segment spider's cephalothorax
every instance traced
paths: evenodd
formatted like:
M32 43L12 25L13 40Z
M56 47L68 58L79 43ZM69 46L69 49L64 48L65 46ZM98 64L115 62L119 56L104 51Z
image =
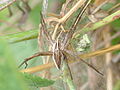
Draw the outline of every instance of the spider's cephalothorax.
M63 37L61 33L60 32L58 36L56 35L53 33L53 35L55 35L55 38L53 39L50 34L47 30L47 26L45 25L47 25L43 16L41 12L40 15L41 13L41 32L42 30L45 35L47 39L47 41L49 41L52 48L52 51L50 48L50 51L44 52L40 52L34 55L29 58L25 59L27 60L23 62L20 66L25 63L29 60L37 56L44 56L42 55L46 56L49 55L47 56L51 56L53 57L53 61L54 61L56 67L58 67L56 68L60 70L61 68L62 62L66 60L67 58L66 52L69 55L73 56L73 58L74 56L76 60L79 59L90 67L94 69L97 72L102 75L99 71L96 70L93 66L86 62L77 55L76 53L69 50L66 48L69 46L70 42L78 24L78 23L80 20L82 16L89 4L90 4L91 0L87 1L89 2L86 1L86 4L85 2L81 10L75 20L73 24L67 33L62 32L64 33ZM56 26L55 30L53 31L56 32L59 26L61 26L62 23L59 22ZM88 43L88 40L87 41Z
M53 49L52 47L53 51L53 60L55 64L55 66L58 68L56 69L60 69L63 59L64 61L65 55L64 56L63 52L60 47L61 46L58 40L56 40L58 41L53 44Z

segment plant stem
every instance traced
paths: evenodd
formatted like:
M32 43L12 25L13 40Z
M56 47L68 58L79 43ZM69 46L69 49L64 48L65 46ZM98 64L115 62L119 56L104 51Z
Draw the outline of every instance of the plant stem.
M87 31L92 31L97 29L110 23L111 22L112 22L117 19L120 18L120 10L119 10L114 13L104 18L104 19L93 24L84 28L83 28L80 30L74 33L76 34L74 34L75 38L76 38L82 35L83 34L89 32ZM29 30L31 31L27 31L14 34L3 36L0 37L0 38L4 38L8 40L8 42L13 43L23 41L32 39L37 38L38 34L38 30Z
M0 11L1 11L6 8L8 7L15 2L17 1L15 0L12 1L5 5L1 7L0 6ZM1 2L3 2L2 0Z
M116 45L105 48L95 51L90 52L85 54L79 54L78 56L83 59L91 58L91 57L105 54L106 53L113 51L120 50L120 44ZM21 70L21 72L33 73L47 69L51 68L51 67L55 66L54 63L46 63L48 64L44 64L37 66L33 67ZM72 61L70 58L69 61L70 61L75 62L73 61ZM74 60L77 61L79 60Z
M80 30L74 33L76 34L74 34L75 38L76 38L90 31L96 30L97 29L110 23L111 22L112 22L117 19L120 18L120 10L119 10L114 13L106 17L100 21L97 22L84 28L83 28Z
M28 30L30 31L21 32L13 34L5 35L6 36L1 36L0 39L4 38L5 39L10 43L14 43L28 40L37 38L38 34L38 30Z

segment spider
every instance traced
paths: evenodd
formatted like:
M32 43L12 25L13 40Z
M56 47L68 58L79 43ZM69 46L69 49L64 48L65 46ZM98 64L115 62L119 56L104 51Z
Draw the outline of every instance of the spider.
M52 56L53 60L55 64L56 68L60 70L61 68L62 61L66 59L67 57L66 53L67 54L72 56L76 59L81 59L79 60L86 64L93 69L98 73L103 76L104 75L91 65L79 57L78 56L76 53L77 52L73 52L67 49L68 45L69 47L69 42L71 39L75 31L77 25L86 9L90 2L86 2L86 3L83 7L81 11L80 11L73 24L70 28L68 32L66 33L65 33L62 31L61 31L55 40L53 40L47 31L47 29L45 21L43 16L42 13L40 13L41 17L41 29L45 35L47 39L52 47L52 50L51 51L43 52L39 52L30 57L25 59L25 61L21 63L19 67L23 65L25 63L27 67L27 61L28 61L33 58L39 56ZM65 34L63 38L62 35L62 34ZM64 39L60 40L60 38L61 37Z

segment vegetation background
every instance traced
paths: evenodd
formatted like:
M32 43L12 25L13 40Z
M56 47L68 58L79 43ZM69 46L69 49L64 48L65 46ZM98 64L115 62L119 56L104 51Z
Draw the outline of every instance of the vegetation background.
M21 68L17 68L24 59L31 56L40 50L38 39L37 39L39 31L39 25L41 20L40 15L40 10L42 13L44 5L43 2L48 1L46 5L48 4L46 15L46 17L52 17L60 18L64 16L75 4L81 0L0 0L0 90L27 90L27 88L31 90L69 90L69 88L65 82L60 78L61 72L55 68L51 62L53 62L51 57L49 62L45 63L44 59L48 59L45 57L38 57L34 58L28 62L28 69L24 69L24 64ZM75 48L70 50L74 51L78 51L79 46L78 44L81 39L81 31L87 33L89 38L91 42L88 49L86 49L82 52L79 53L85 55L85 60L96 68L104 74L104 77L102 77L87 65L79 61L74 62L69 64L71 72L73 77L73 81L76 87L76 90L120 90L120 30L120 0L93 0L89 6L83 16L81 21L80 21L76 31L74 32L77 37L73 37L72 42L72 46ZM66 30L70 30L69 29L76 17L80 9L73 13L63 25ZM24 81L24 77L28 79L27 75L21 75L18 71L31 73L37 76L47 78L47 79L40 78L36 77L34 81L33 78L35 76L30 76L30 80L26 83L30 85L28 87ZM43 45L44 50L48 51L49 46L48 42ZM64 13L60 13L64 5L66 5L66 9L65 9ZM53 23L51 27L54 30L56 23ZM50 35L54 32L50 29L49 31ZM41 82L34 85L37 81ZM91 56L87 55L88 52ZM43 36L45 39L46 40L45 36ZM103 52L103 48L105 48ZM94 51L96 51L94 55ZM52 79L50 81L48 79Z

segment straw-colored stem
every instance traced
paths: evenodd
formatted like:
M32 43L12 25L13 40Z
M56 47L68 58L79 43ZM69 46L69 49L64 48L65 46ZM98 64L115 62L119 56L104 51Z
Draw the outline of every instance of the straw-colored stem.
M1 11L6 8L8 7L15 2L17 1L15 0L12 1L2 7L0 7L0 11ZM2 0L1 2L3 2Z
M110 23L111 22L112 22L117 19L120 18L120 10L119 10L114 13L106 17L100 21L97 22L84 28L83 28L80 30L76 32L75 31L74 37L76 38L83 34L88 32L91 31L95 30ZM3 38L8 40L8 42L12 43L19 42L32 39L37 38L38 34L38 30L30 30L32 31L27 31L15 34L8 35L4 36L1 36L0 38Z
M106 17L100 21L93 24L91 24L88 26L84 28L83 28L80 30L76 32L75 31L74 37L76 38L90 31L96 30L97 29L108 24L113 21L119 18L120 18L120 10L116 11L116 12L112 14L107 17Z
M80 54L80 55L78 55L80 58L85 59L95 56L101 55L112 51L119 50L120 49L120 44L109 47L108 48L105 48L103 49L102 50L100 49L101 50L93 51L94 52L86 53L86 54ZM34 73L39 71L41 71L46 69L48 69L54 66L54 65L53 63L47 63L47 64L39 65L39 66L36 66L31 68L23 69L23 70L21 70L21 72L28 72L28 73ZM72 62L75 62L75 61L72 61ZM71 61L71 60L68 60ZM77 61L77 60L76 60Z
M59 23L64 23L72 14L84 4L86 0L80 0L74 5L76 6L73 6L70 10L65 16L58 20Z

